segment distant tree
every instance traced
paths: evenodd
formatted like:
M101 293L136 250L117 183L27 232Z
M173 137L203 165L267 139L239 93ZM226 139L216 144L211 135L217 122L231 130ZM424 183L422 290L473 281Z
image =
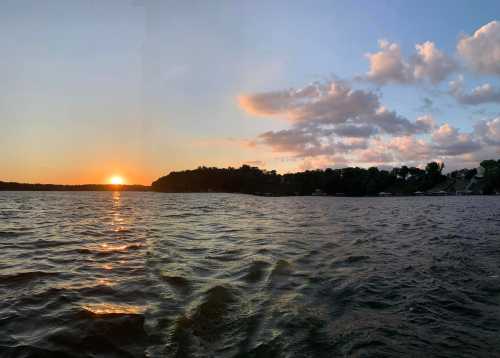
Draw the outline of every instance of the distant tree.
M426 169L425 170L428 175L433 176L440 175L444 167L444 163L431 162L426 165Z
M410 167L409 169L408 167L409 174L411 174L413 176L421 176L425 174L425 171L416 167Z
M441 174L444 167L444 163L431 162L426 165L425 174L426 172L426 179L424 183L422 184L421 189L425 190L429 189L438 184L446 179L446 177Z
M475 169L472 169L468 171L467 172L464 177L467 180L471 180L476 174L477 176L477 169L473 168Z
M381 191L387 191L399 193L411 193L417 190L427 190L446 179L442 174L444 164L435 162L427 163L425 170L414 167L403 166L399 168L394 168L391 172L373 167L367 169L356 167L349 167L340 169L310 170L282 175L273 170L268 171L246 165L236 168L218 168L201 166L196 169L170 173L152 183L152 189L156 191L175 192L208 192L269 193L279 195L290 195L294 194L309 195L318 189L330 194L341 193L354 196L373 195ZM485 161L486 169L485 179L491 191L495 188L500 189L500 164L496 161ZM477 171L471 170L466 174L473 177Z
M405 180L409 173L409 168L406 166L402 166L399 171L399 175Z
M484 161L480 162L480 166L481 166L487 170L490 168L494 168L497 167L498 164L497 161L493 160L482 160Z
M491 194L496 190L500 190L500 163L494 160L484 160L479 164L485 169L484 178L484 184L483 193L487 194Z

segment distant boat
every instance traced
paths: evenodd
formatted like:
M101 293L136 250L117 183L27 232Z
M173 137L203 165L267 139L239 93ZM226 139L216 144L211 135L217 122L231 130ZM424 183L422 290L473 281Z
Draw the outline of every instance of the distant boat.
M388 192L381 192L377 194L379 195L377 196L384 197L388 197L393 196L393 194Z
M417 196L425 196L426 194L426 193L421 191L418 191L414 192L414 195Z

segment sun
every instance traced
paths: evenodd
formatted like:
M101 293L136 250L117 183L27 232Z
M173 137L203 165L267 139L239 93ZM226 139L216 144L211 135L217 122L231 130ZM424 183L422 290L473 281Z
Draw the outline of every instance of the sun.
M111 177L109 181L111 183L109 184L118 185L123 185L125 181L123 178L123 177L115 175L116 176Z

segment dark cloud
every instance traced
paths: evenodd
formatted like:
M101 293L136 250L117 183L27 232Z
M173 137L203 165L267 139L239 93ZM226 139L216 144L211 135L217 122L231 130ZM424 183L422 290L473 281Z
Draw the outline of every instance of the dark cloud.
M336 126L332 129L332 132L341 137L358 137L365 138L370 137L378 133L379 131L377 127L373 125L365 124L342 123Z

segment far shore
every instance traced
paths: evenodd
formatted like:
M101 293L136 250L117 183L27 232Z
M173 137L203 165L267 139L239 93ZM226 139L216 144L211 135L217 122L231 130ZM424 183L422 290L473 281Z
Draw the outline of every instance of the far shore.
M131 185L123 184L119 185L107 184L90 184L74 185L52 184L38 184L10 182L6 182L0 181L0 191L72 191L131 191L152 191L151 186L139 185Z
M300 193L290 194L262 193L261 192L249 193L237 191L214 191L210 190L206 191L161 191L155 190L151 186L139 185L130 185L94 184L72 185L50 184L36 184L9 182L4 182L0 181L0 191L27 192L37 192L41 191L48 192L100 192L109 191L146 192L169 193L214 194L214 193L229 194L240 194L267 197L297 197L301 196L326 197L400 197L427 196L476 196L483 195L491 196L500 195L500 193L483 194L470 192L456 192L434 191L409 193L403 193L381 192L377 194L365 195L351 195L343 193L328 194L318 190L309 194Z
M63 185L55 184L35 184L0 181L0 191L130 191L180 193L236 193L269 197L298 196L371 197L414 196L439 196L500 195L500 160L482 160L478 168L456 170L443 175L444 163L428 162L424 169L406 166L396 167L389 171L375 167L368 168L348 167L340 169L308 170L302 172L279 174L274 170L269 171L247 165L236 168L199 167L193 170L175 171L157 179L150 185L108 184Z

